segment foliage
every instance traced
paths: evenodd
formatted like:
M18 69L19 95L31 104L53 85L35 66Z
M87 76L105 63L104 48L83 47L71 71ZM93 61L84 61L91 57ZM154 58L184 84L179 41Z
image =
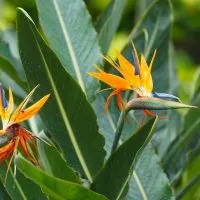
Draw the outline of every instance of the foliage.
M34 166L18 153L14 163L9 171L7 182L4 182L7 166L7 162L1 167L0 199L39 199L104 200L109 199L116 200L123 199L130 200L151 199L173 199L182 197L196 199L200 198L197 185L199 181L199 174L195 173L189 178L191 182L185 181L185 172L189 173L190 168L193 163L199 164L199 129L200 125L198 109L186 109L185 113L172 110L163 112L169 120L159 120L155 117L147 121L142 127L138 129L138 122L142 112L141 108L152 109L169 109L188 106L179 102L160 100L149 100L145 98L141 101L130 100L131 93L123 94L123 101L128 101L134 111L130 111L126 116L122 115L112 100L108 114L103 111L108 92L95 95L96 91L105 87L88 75L88 71L94 71L94 64L101 65L107 72L112 70L103 60L101 54L107 54L112 45L112 41L123 18L123 12L130 1L112 0L95 21L83 0L40 0L32 1L28 2L24 1L21 8L17 8L16 16L12 14L12 19L16 19L16 30L0 30L0 80L6 91L10 85L16 98L16 106L28 92L39 83L40 87L31 101L35 101L49 92L52 96L37 117L24 124L47 143L37 140L39 168ZM177 70L174 60L174 53L171 35L171 27L173 23L173 15L172 4L170 0L138 0L135 6L136 12L136 22L129 32L122 45L122 54L133 63L131 41L133 41L139 52L143 52L148 64L156 47L157 53L152 74L156 91L163 92L169 92L175 95L179 92ZM198 71L192 85L193 91L188 101L192 105L200 106L200 72ZM119 145L117 149L111 149L121 121ZM38 18L34 16L37 8ZM10 5L12 1L8 1L5 5ZM15 163L17 167L15 177ZM193 190L192 194L187 190Z

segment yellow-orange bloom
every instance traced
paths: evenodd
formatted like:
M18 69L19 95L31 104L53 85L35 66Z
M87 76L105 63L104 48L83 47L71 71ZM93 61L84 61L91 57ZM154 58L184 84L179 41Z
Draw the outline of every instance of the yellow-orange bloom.
M96 65L96 67L99 72L89 72L89 76L90 75L102 81L110 86L115 90L108 96L105 107L106 111L108 110L108 107L112 96L116 95L117 99L117 103L119 108L122 109L123 106L120 95L122 91L127 90L132 90L136 92L139 98L140 97L150 97L152 96L153 84L151 73L151 71L154 59L156 54L156 49L151 60L150 64L148 65L143 54L141 56L140 61L138 55L138 54L133 44L134 58L134 64L132 64L117 51L118 64L108 57L103 57L122 75L120 76L119 76L108 73L105 72L98 67Z
M25 129L24 127L19 124L20 123L30 118L38 113L39 111L43 106L49 97L50 95L46 95L38 101L31 106L27 108L26 107L26 106L37 87L37 85L27 96L15 110L13 113L14 107L14 103L12 91L9 87L9 99L8 104L5 96L4 91L2 87L0 87L0 114L2 121L3 128L0 131L0 139L4 137L8 137L8 141L6 145L0 148L0 163L3 164L6 159L11 155L12 155L8 165L7 173L18 148L19 144L21 148L26 157L34 164L37 165L37 161L35 159L32 155L32 151L29 143L32 143L35 147L37 151L36 143L34 138L38 138L34 134Z

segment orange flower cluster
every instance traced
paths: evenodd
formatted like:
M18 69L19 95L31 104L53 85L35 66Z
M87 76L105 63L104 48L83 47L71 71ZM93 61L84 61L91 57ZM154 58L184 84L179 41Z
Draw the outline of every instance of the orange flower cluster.
M14 103L12 91L9 87L9 100L7 104L7 102L4 91L2 87L0 87L0 114L2 121L3 128L0 131L0 139L3 137L8 137L8 141L6 145L1 147L0 148L0 161L2 165L10 155L12 155L10 161L9 161L6 175L7 177L7 174L13 159L19 146L20 146L22 150L25 155L33 164L38 165L37 160L31 155L33 155L32 150L30 144L31 142L35 147L37 151L37 149L35 139L37 136L25 129L20 123L30 118L38 113L39 111L43 106L49 97L50 96L49 94L45 96L38 101L30 107L26 108L26 106L37 87L38 86L36 86L13 112L14 108Z

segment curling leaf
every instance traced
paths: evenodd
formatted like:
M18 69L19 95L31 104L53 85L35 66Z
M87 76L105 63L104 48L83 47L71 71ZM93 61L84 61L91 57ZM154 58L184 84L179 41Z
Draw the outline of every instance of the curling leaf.
M111 156L105 164L104 168L101 170L95 179L93 184L92 185L92 189L104 195L110 199L111 200L116 200L120 199L122 195L125 191L127 185L130 179L130 177L133 171L138 154L145 146L148 143L152 136L153 130L156 120L157 119L153 118L146 124L140 129L139 129L137 133L133 135L118 148Z
M90 190L85 188L81 185L66 181L60 179L49 175L42 171L41 169L37 168L31 164L20 155L19 155L16 160L17 166L24 175L40 186L43 190L47 194L51 197L56 200L63 200L67 199L76 200L76 199L81 200L86 200L84 199L91 200L106 200L107 198Z
M37 98L45 93L50 93L52 96L41 112L41 116L45 125L46 125L48 131L59 146L68 164L73 168L78 171L92 183L93 178L100 169L104 161L105 152L103 148L104 144L104 139L98 132L98 126L97 126L95 113L89 104L84 94L79 86L64 69L56 56L43 40L30 17L28 15L23 9L19 9L17 19L18 31L18 35L20 54L22 61L30 87L33 88L35 85L40 84L41 88L34 97Z
M84 1L80 0L48 0L48 4L46 0L36 0L37 7L39 12L39 17L41 25L50 45L57 55L63 65L67 70L77 81L90 100L92 100L94 96L95 92L98 87L98 83L91 77L88 76L87 72L93 70L93 65L99 63L101 60L100 53L100 49L98 45L96 33L94 28L91 22L91 18L85 6Z

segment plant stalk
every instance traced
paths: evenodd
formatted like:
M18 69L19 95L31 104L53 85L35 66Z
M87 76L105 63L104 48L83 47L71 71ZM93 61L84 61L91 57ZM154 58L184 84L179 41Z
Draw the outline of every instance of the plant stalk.
M126 111L127 110L123 109L120 114L120 115L119 119L117 123L117 127L116 129L114 141L112 147L111 154L115 151L118 145L122 132L123 127L124 125L124 121L126 113Z

